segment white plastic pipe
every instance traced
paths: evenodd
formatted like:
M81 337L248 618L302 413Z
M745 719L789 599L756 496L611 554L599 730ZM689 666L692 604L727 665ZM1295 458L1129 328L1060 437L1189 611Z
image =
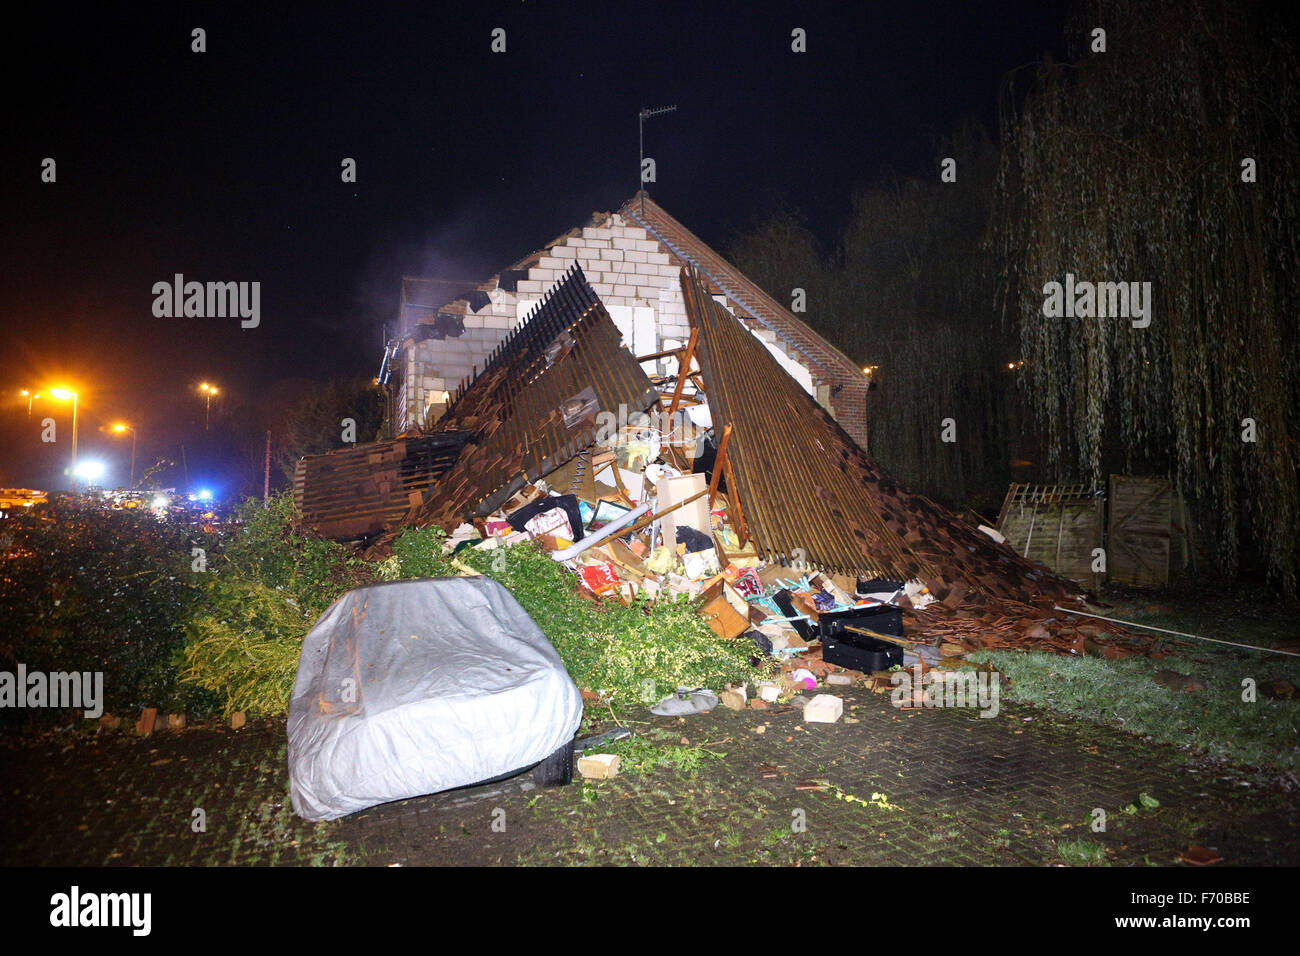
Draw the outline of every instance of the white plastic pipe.
M650 511L652 503L648 501L634 508L612 523L600 529L596 534L585 537L567 548L551 553L551 557L558 562L562 562L574 557L604 540L615 535L619 531Z

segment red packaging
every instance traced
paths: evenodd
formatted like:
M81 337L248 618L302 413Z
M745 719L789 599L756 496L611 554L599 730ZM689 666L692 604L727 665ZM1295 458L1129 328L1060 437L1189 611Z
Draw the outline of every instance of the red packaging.
M619 583L619 579L613 565L608 563L589 565L583 567L581 573L584 583L597 595L603 594L617 587Z

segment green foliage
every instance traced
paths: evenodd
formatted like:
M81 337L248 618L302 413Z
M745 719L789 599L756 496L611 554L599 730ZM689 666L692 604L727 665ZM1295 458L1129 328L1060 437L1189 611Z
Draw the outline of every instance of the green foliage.
M1067 864L1077 866L1091 866L1105 863L1105 847L1098 843L1082 837L1071 841L1058 841L1057 848L1059 858Z
M316 619L285 595L261 583L237 577L212 577L203 604L205 610L194 616L188 625L190 636L179 662L181 680L214 694L224 716L240 710L252 718L281 716L287 712L303 638Z
M632 775L648 773L659 767L672 769L685 776L695 776L706 761L719 759L725 755L700 746L680 743L681 738L656 727L647 731L602 746L602 752L617 754L620 759L619 775Z
M745 642L720 640L686 600L651 602L642 598L629 606L607 602L594 603L577 593L573 574L530 543L499 551L463 551L461 561L505 584L550 640L576 683L613 701L651 704L681 685L718 687L727 682L739 682L755 676L749 660L754 648Z
M1100 485L1110 470L1173 473L1186 497L1197 502L1221 572L1237 570L1246 521L1264 549L1270 574L1295 596L1300 562L1300 485L1296 471L1294 410L1300 406L1300 287L1295 272L1300 245L1300 134L1294 120L1300 101L1300 72L1293 37L1261 8L1216 0L1190 6L1174 0L1104 0L1071 32L1081 39L1093 23L1110 24L1109 51L1097 56L1081 48L1074 63L1038 65L1027 92L1008 81L1003 102L1003 154L998 186L996 245L1005 269L1005 308L1020 330L1028 397L1046 431L1050 458L1063 473L1080 473ZM1070 319L1043 316L1044 284L1070 272L1084 281L1151 281L1154 300L1150 327L1138 329L1125 319ZM1245 158L1258 163L1257 182L1242 182ZM1256 421L1257 442L1242 441L1244 418Z
M1144 792L1140 793L1137 802L1129 804L1122 808L1121 812L1127 815L1135 815L1144 810L1152 810L1160 808L1160 802L1155 798Z
M178 664L183 682L219 696L222 712L243 711L250 716L276 716L286 713L303 638L321 614L345 591L372 581L375 567L352 557L346 549L301 528L290 492L274 495L264 509L262 500L248 499L239 510L233 528L222 533L219 552L211 559L203 584L202 600L187 625L188 640Z
M392 550L397 563L395 578L416 578L454 576L456 571L451 564L451 559L443 553L447 533L435 525L423 528L406 528L394 541Z
M29 670L104 672L104 709L125 714L145 706L169 706L178 699L172 658L183 642L185 621L200 596L202 576L191 571L191 548L208 546L204 536L190 529L160 522L147 512L106 509L69 500L14 514L0 528L0 669L11 670L21 661Z
M284 594L314 620L344 591L368 582L373 574L373 566L352 556L349 550L302 527L291 492L286 491L273 495L265 504L261 499L248 498L238 510L234 521L218 538L219 553L209 566L218 574L256 582Z
M890 803L886 794L882 792L872 792L869 798L863 798L842 789L837 786L828 784L825 789L839 800L864 806L873 807L890 811L900 811L902 807Z
M283 493L266 503L249 499L217 536L205 537L138 512L68 506L22 514L8 521L0 561L0 605L7 625L0 634L0 663L44 670L103 670L107 707L127 712L148 705L269 717L286 713L304 634L342 592L381 579L448 576L458 571L442 552L446 534L435 528L407 530L395 540L393 557L380 565L365 561L301 528L290 493ZM687 601L638 602L629 607L590 601L576 592L574 574L531 545L496 552L462 551L461 561L505 583L552 641L574 680L613 701L651 703L680 685L712 686L753 676L747 643L717 639ZM205 548L206 570L192 571L192 546ZM675 755L678 766L690 756Z

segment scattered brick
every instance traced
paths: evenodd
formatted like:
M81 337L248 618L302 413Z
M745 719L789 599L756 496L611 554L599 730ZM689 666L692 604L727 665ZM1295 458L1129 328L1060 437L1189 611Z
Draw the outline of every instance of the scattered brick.
M143 710L140 718L136 725L137 732L143 735L149 735L154 731L157 715L157 709L150 707Z

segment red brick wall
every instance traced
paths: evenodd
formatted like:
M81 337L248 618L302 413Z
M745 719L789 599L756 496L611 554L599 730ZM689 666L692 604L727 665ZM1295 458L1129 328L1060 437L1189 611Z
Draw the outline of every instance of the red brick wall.
M867 447L866 403L868 384L864 376L860 376L851 381L834 382L843 386L831 399L835 417L840 425L865 452Z

